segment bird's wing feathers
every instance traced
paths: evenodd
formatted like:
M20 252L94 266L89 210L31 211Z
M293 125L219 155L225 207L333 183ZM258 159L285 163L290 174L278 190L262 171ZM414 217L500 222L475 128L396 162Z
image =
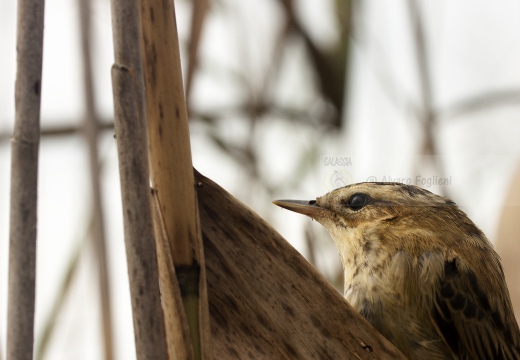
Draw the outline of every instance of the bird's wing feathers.
M520 359L519 332L507 298L499 297L495 299L489 299L484 292L474 271L463 265L460 259L456 258L450 261L446 261L444 265L444 276L441 280L433 299L430 314L432 320L439 334L457 359Z

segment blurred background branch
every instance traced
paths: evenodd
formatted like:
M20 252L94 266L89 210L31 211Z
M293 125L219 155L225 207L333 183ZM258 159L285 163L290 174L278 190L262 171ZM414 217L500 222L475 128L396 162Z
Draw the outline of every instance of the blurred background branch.
M91 0L78 0L78 12L80 27L80 38L83 66L83 77L85 102L84 136L87 143L90 172L90 180L92 196L93 218L93 224L91 240L94 246L98 267L99 292L101 307L100 319L102 326L104 350L104 359L109 360L114 359L113 350L113 332L109 275L107 250L105 232L105 218L102 203L102 195L98 145L99 135L99 123L94 93L94 88L91 46Z

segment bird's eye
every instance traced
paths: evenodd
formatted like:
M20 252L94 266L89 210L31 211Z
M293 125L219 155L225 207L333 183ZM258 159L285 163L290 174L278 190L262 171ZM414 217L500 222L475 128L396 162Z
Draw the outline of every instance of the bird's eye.
M368 195L361 193L356 193L351 196L348 201L347 205L351 210L356 211L357 211L363 208L368 203L369 199Z

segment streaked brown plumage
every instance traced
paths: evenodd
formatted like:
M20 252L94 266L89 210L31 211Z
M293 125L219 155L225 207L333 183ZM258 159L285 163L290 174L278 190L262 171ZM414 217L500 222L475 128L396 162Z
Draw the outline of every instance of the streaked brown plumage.
M309 216L323 225L329 232L339 251L345 272L345 297L363 316L410 359L520 359L520 331L514 316L508 291L498 256L485 236L453 201L415 186L396 183L359 183L335 190L312 201L279 200L274 202L278 206Z

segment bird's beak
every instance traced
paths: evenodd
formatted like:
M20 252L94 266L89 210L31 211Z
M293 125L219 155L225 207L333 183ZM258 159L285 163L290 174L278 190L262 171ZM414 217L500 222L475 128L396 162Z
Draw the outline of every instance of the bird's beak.
M325 211L325 209L317 205L315 200L307 201L303 200L276 200L272 202L278 206L301 214L306 215L312 218L316 218Z

